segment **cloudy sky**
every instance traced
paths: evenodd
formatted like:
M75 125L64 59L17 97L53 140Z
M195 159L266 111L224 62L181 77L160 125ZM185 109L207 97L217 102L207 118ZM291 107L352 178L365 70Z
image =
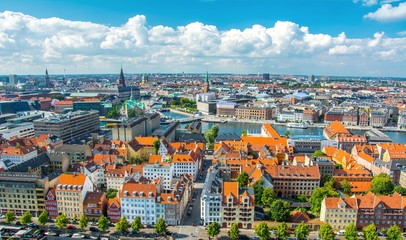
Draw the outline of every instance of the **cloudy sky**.
M319 75L382 76L406 77L406 1L394 0L64 0L0 0L0 74L42 74L47 67L51 74L65 73L117 73L121 65L127 73L185 72L198 72L239 73L312 74Z

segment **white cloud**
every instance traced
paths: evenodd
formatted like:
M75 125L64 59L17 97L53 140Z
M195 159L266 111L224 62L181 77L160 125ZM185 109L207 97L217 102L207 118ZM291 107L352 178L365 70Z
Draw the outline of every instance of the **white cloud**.
M365 15L364 18L370 19L382 22L398 21L406 19L406 2L402 2L397 6L393 6L390 4L383 4L377 11L373 12L371 12Z
M372 6L378 4L378 0L353 0L354 4L355 3L361 2L363 6Z
M58 18L36 18L19 12L0 12L0 68L1 74L18 73L42 73L46 66L52 72L63 72L63 68L69 72L84 73L89 72L93 73L114 72L123 64L127 72L202 72L208 67L209 71L245 73L251 72L304 73L347 75L389 75L406 76L404 68L406 60L406 37L400 33L398 38L392 38L379 31L369 38L356 39L347 37L344 32L336 36L320 33L312 33L308 27L287 21L278 21L272 26L255 25L245 29L232 29L221 31L215 26L197 22L174 28L162 25L148 27L146 17L142 15L134 16L121 26L111 27L96 23L66 20Z

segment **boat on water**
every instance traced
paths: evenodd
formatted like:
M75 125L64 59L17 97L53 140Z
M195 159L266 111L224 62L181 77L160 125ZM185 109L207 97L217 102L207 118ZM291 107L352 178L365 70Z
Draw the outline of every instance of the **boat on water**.
M304 123L288 123L287 126L289 128L294 128L307 129L308 127L308 125Z
M215 119L206 118L201 120L202 122L213 123L227 123L227 120Z

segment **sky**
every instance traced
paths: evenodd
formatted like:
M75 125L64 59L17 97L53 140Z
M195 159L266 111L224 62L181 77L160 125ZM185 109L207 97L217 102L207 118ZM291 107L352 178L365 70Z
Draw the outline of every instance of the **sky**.
M122 65L126 73L155 73L188 72L249 73L336 75L355 76L381 76L406 77L406 1L396 0L34 0L0 0L0 74L42 74L46 67L51 74L98 73L116 73Z

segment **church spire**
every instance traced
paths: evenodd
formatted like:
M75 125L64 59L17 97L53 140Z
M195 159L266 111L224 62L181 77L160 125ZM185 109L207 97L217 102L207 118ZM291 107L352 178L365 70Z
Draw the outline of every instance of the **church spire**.
M125 86L125 81L122 66L121 68L119 80L119 85L124 86Z
M50 79L47 68L45 74L45 84L44 84L46 88L48 88L52 87L51 84Z
M209 80L208 71L206 71L205 80L205 92L208 93L210 89L209 86L210 82L209 84Z

